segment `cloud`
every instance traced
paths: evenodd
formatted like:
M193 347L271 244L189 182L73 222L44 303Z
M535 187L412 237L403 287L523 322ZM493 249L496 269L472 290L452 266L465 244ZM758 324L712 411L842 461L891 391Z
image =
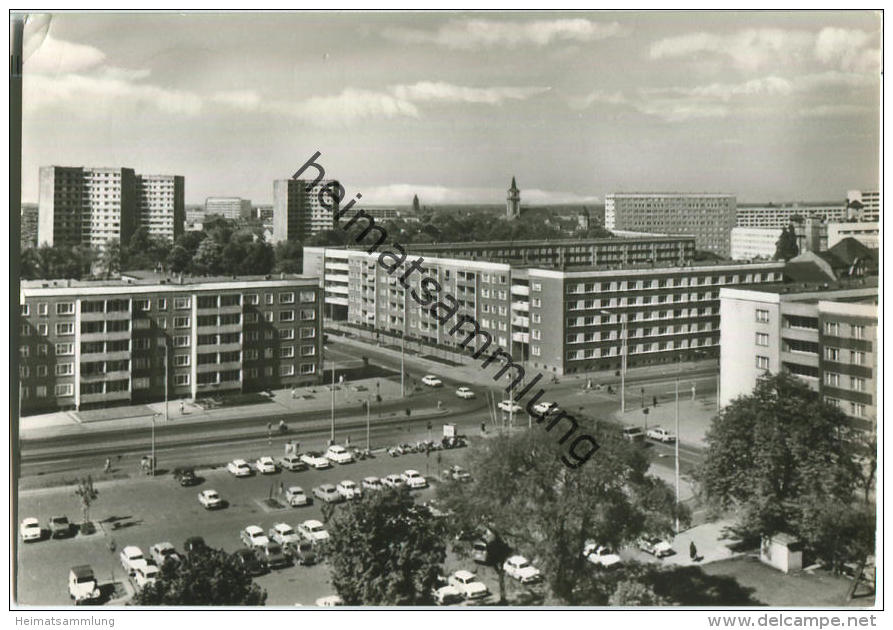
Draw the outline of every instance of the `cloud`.
M50 73L61 74L80 71L97 66L105 60L106 56L101 50L92 46L74 43L58 39L47 34L30 57L25 60L23 68L25 73Z
M600 40L621 35L624 29L616 22L597 22L582 18L568 18L570 19L537 20L526 22L477 19L450 21L435 30L404 28L390 28L383 31L383 36L393 41L406 44L432 44L452 49L465 50L500 47L514 48L527 45L542 47L554 42L567 42L580 43Z
M335 96L314 97L288 105L283 103L270 104L275 111L296 116L314 125L323 126L339 124L351 124L366 119L372 118L419 117L419 111L413 103L386 93L352 88L348 88Z
M418 102L444 101L498 105L507 100L522 100L549 90L545 87L500 87L478 88L459 86L441 82L419 82L411 85L398 85L393 87L392 91L397 98Z
M721 35L707 32L695 32L659 40L650 47L649 55L651 59L722 58L728 59L738 69L752 71L781 64L812 61L845 71L858 72L872 72L878 69L880 61L880 51L876 35L862 30L825 27L817 33L801 30L790 30L770 28L741 30L735 33Z
M210 100L217 103L221 103L239 109L249 111L253 111L257 110L261 103L261 98L259 94L252 90L238 90L234 91L219 91L212 94Z
M422 185L398 183L387 185L363 188L363 201L371 205L382 204L393 204L408 205L414 195L418 195L422 204L446 204L483 203L504 204L506 192L504 188L469 187L465 188L461 187L454 188L438 185ZM599 203L599 197L581 195L570 192L535 189L522 189L522 204L538 205L568 203Z

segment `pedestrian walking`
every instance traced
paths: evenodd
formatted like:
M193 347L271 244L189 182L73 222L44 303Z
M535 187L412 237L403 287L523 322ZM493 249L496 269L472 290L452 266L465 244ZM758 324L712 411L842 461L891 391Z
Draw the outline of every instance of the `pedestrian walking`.
M293 387L291 391L291 397L292 399L296 399L297 395L296 388Z
M280 481L279 487L280 493L280 494L284 494L285 490L284 489L284 482Z
M690 556L691 560L694 562L696 561L698 557L697 552L697 548L694 542L695 541L691 541L689 546Z
M185 413L185 405L183 401L180 401L179 406L181 416L182 415Z
M105 473L106 473L110 472L111 464L110 458L106 458L105 460L104 469Z
M486 433L486 422L484 422L482 421L480 426L481 428L481 433L482 435Z

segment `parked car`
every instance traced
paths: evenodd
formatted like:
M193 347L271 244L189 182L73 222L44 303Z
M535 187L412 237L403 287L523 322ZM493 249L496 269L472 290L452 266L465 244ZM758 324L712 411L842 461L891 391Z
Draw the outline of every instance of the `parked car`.
M190 467L184 468L179 467L174 469L173 474L174 477L181 486L185 487L195 485L199 481L197 476L195 474L194 469Z
M328 459L324 457L322 453L317 451L308 451L300 456L301 461L311 468L319 470L329 468L333 465Z
M490 595L489 591L486 585L478 580L477 576L471 572L466 570L459 570L452 574L449 579L449 584L457 589L466 600L479 600L484 599Z
M208 489L198 493L198 502L206 509L215 509L223 507L223 502L216 490Z
M329 534L325 529L323 525L320 521L313 519L304 522L298 525L297 530L304 539L312 543L320 543L329 540Z
M498 403L498 408L507 413L518 413L522 411L522 407L513 401L511 400L503 400Z
M307 464L301 460L300 456L294 455L289 455L278 459L278 465L282 468L294 472L302 471L307 469Z
M385 477L381 480L384 487L397 488L404 486L404 481L401 475L394 474L390 474Z
M313 495L317 498L327 503L337 503L343 501L344 499L335 486L331 484L323 484L314 488L313 489Z
M641 429L641 428L633 426L628 426L623 428L622 435L623 439L627 440L631 442L641 442L645 440L645 435Z
M337 484L336 489L345 500L359 499L362 495L360 488L356 483L350 480L343 480Z
M227 464L227 470L236 477L249 477L252 473L250 466L244 459L235 459Z
M64 538L72 535L72 527L68 518L64 515L52 516L49 522L50 538Z
M291 554L294 562L303 566L309 566L317 563L317 555L314 550L312 543L306 540L302 540L286 546L286 551Z
M371 476L363 478L361 482L361 486L362 490L370 490L375 491L383 489L382 482L378 477Z
M165 562L170 561L177 563L180 563L182 559L170 542L161 542L151 546L149 549L150 556L158 566L163 566Z
M268 538L284 547L290 544L296 544L301 540L299 536L291 526L285 523L278 523L268 530Z
M249 549L238 549L233 555L235 562L245 570L250 576L258 576L264 574L267 569L263 562L253 550Z
M269 568L280 568L289 566L291 562L289 558L285 553L282 546L278 543L271 541L264 545L256 548L256 551L261 560L265 562Z
M99 587L92 568L88 565L80 565L71 568L69 575L69 595L76 605L85 604L99 599L101 594Z
M622 563L620 556L610 551L607 547L600 545L593 541L587 541L584 547L583 554L589 562L605 568L619 567Z
M155 582L159 576L160 572L159 567L153 562L146 561L136 566L131 577L136 588L140 589Z
M146 563L146 560L140 548L136 546L125 546L120 553L119 557L122 567L127 575L132 575L137 567Z
M676 440L676 436L665 428L658 426L649 429L646 434L648 438L654 440L666 443L669 442L673 442Z
M402 478L405 484L411 489L421 489L427 487L427 480L417 470L409 469L402 474Z
M199 553L207 549L204 539L201 537L195 536L186 539L183 546L184 551L187 555L191 555L195 553Z
M431 387L440 387L444 384L438 377L429 374L422 377L421 382L425 385Z
M503 567L505 574L519 581L523 584L532 583L542 581L543 577L539 569L533 567L525 557L520 555L513 555L504 562Z
M637 546L643 551L659 558L662 558L673 554L674 552L670 543L657 537L651 536L642 536L637 542Z
M353 463L354 460L352 455L343 446L337 445L332 445L326 451L325 456L327 459L335 463L342 464L346 464Z
M476 563L483 564L489 564L488 544L483 539L473 540L471 547L471 554L472 558Z
M559 408L557 403L553 402L544 401L534 405L533 410L538 414L544 415L555 412Z
M474 392L469 388L464 386L460 386L456 391L456 396L463 399L474 399L476 396Z
M452 480L462 482L470 482L472 478L470 474L463 468L457 465L453 465L448 469L443 471L442 475L441 475L444 480Z
M273 474L279 471L272 457L266 456L262 456L256 460L255 465L258 472L262 474Z
M344 603L341 597L337 595L332 595L324 597L316 599L315 605L319 607L332 607L343 606Z
M310 505L311 501L309 497L305 493L302 487L298 486L291 486L286 489L285 495L285 499L288 504L293 507Z
M269 540L260 527L255 525L249 525L240 532L240 537L244 545L251 548L265 546L269 541Z
M20 525L20 532L23 542L27 542L38 541L42 539L43 533L40 525L38 519L32 517L30 518L25 518Z
M432 598L437 606L447 606L460 603L464 600L463 593L455 586L447 584L442 584L432 590Z

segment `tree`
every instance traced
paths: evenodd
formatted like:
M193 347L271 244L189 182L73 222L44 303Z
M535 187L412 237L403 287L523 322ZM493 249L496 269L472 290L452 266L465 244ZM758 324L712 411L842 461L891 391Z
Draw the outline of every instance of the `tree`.
M841 546L835 541L840 532L859 526L844 516L855 509L855 491L859 486L859 470L854 460L855 448L849 439L848 421L841 410L825 402L820 395L794 376L782 374L760 378L752 394L737 398L714 419L706 437L708 450L698 477L708 500L720 509L737 508L739 516L736 526L741 537L750 538L784 532L794 535L811 547L818 555L837 564L842 556Z
M594 436L599 448L585 464L576 469L569 469L560 459L568 449L557 442L561 435L545 434L539 429L513 435L500 435L474 445L466 455L466 463L473 477L472 483L445 483L438 487L438 497L455 515L448 521L454 531L487 528L497 532L510 545L539 565L546 577L553 596L565 604L591 603L575 586L595 570L581 553L588 540L594 540L603 545L616 546L636 538L650 525L662 531L672 527L673 498L671 493L653 493L654 485L663 483L647 476L648 462L643 450L623 440L617 427L603 423L596 427L584 418L577 418L582 430Z
M74 494L80 498L83 517L83 525L89 528L90 519L89 517L91 505L97 500L99 493L94 487L91 474L80 480Z
M288 240L289 241L281 241L276 244L274 249L275 253L275 262L274 271L278 273L302 273L303 265L303 247L300 242Z
M223 270L223 246L216 238L210 237L202 241L192 259L190 266L190 271L195 274L200 275L213 275L220 274Z
M625 580L618 583L614 592L608 600L608 605L613 607L656 606L666 606L670 603L664 598L656 594L650 585L634 580Z
M110 276L115 276L120 273L122 265L122 249L119 239L109 239L106 243L99 257L99 264L107 280Z
M792 223L788 227L783 229L776 244L776 251L774 257L775 260L782 260L786 261L798 255L799 249L796 232Z
M165 263L171 253L172 246L165 238L151 235L145 226L140 226L134 233L126 246L122 250L122 266L127 269L154 270Z
M142 606L259 606L265 603L267 595L237 563L235 559L224 551L210 548L191 553L179 563L167 562L161 567L160 577L156 582L146 585L135 594L131 604Z
M333 515L328 524L331 538L327 544L326 552L331 568L332 584L347 605L409 605L432 604L431 591L436 585L446 553L442 528L426 507L416 504L406 489L367 494L361 501L352 502Z
M92 266L97 258L96 250L88 246L50 246L45 244L35 248L30 248L23 250L21 258L21 278L26 279L54 279L63 278L80 279L90 275Z

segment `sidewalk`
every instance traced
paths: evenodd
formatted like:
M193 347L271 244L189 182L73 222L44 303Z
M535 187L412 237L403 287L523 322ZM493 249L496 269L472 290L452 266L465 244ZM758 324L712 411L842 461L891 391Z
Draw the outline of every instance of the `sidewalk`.
M690 392L686 392L688 397L683 400L683 393L680 389L679 414L679 437L681 446L693 446L706 449L705 435L717 413L714 398L697 398L691 401ZM653 407L650 400L646 400L648 415L644 414L637 396L636 405L628 404L626 412L622 416L618 409L614 416L618 423L640 427L644 430L660 426L675 434L675 402L662 400L657 407Z
M731 520L721 520L703 524L677 534L670 545L676 553L663 559L664 565L686 566L699 565L728 559L746 554L742 552L734 552L726 546L734 541L723 538L723 530L733 524ZM699 560L695 563L690 556L690 545L694 541Z

